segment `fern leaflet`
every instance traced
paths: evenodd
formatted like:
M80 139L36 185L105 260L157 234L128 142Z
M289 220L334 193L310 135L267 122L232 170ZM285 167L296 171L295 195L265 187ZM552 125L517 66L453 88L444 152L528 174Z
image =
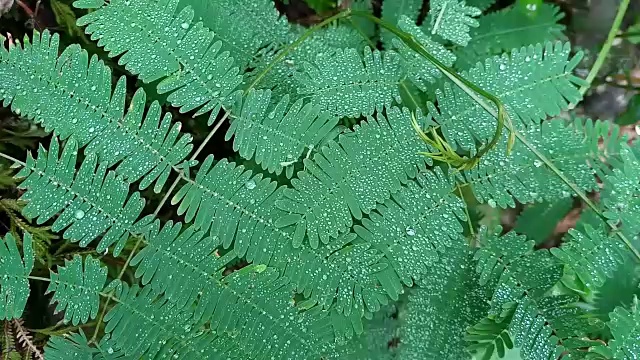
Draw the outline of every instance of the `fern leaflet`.
M233 66L233 61L228 52L219 53L223 42L213 40L215 35L200 22L193 24L194 10L189 6L177 12L178 0L142 0L138 1L118 0L106 2L102 0L76 0L74 7L94 10L78 20L78 26L86 26L85 31L113 57L121 55L119 62L145 82L161 81L158 85L159 94L171 92L167 99L173 106L179 107L181 112L185 112L197 109L197 114L211 113L209 124L213 122L222 106L230 104L234 97L235 90L241 81L238 68Z
M428 16L429 29L432 34L436 34L461 46L466 46L471 38L469 34L470 28L479 27L479 22L473 18L479 16L482 12L477 8L466 5L464 0L434 0L430 2L430 8Z
M0 280L0 300L0 320L8 320L21 318L30 292L28 277L34 265L34 258L32 246L32 239L29 234L25 234L22 244L23 256L21 256L17 246L17 241L10 232L4 238L0 238Z
M24 47L15 46L8 53L5 48L0 49L0 98L4 98L4 105L12 104L14 111L43 125L47 131L55 131L61 139L73 137L80 147L86 146L86 153L96 154L99 161L109 167L118 163L116 172L132 182L142 179L139 188L143 189L155 182L154 190L159 193L172 169L184 169L188 163L184 161L192 149L191 136L180 134L180 124L171 125L171 116L167 114L162 115L159 103L154 102L145 114L146 96L143 90L136 91L125 115L126 79L121 77L112 94L110 90L112 74L109 68L94 55L89 61L88 54L77 45L68 46L58 58L59 35L46 32L33 37L33 45L25 42Z

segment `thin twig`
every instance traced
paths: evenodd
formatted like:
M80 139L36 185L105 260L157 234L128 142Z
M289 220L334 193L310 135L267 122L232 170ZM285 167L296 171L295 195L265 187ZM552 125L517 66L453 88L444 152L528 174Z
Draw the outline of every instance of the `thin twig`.
M622 0L606 40L599 54L586 79L586 83L579 89L580 93L584 96L590 87L604 63L610 51L619 30L627 9L630 3L630 0Z

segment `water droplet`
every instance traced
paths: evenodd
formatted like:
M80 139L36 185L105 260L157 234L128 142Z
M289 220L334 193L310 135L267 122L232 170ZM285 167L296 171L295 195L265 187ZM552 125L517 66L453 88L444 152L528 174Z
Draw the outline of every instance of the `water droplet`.
M185 22L186 23L182 23L181 26L182 28L186 30L187 29L189 28L189 24Z
M499 68L501 69L499 70L506 70L506 68L507 68L505 64L500 64Z
M409 236L415 236L416 234L416 230L410 227L407 227L406 230L406 234Z
M488 205L493 208L496 208L497 204L495 201L496 200L491 199L489 200L488 201Z
M250 190L254 189L256 186L256 185L255 181L251 179L246 182L245 183L245 187Z
M90 133L93 133L95 130L94 126L93 128L92 126L89 130Z
M81 210L77 210L75 213L75 218L77 219L81 219L85 216L85 212Z
M113 354L114 352L113 348L111 347L110 346L107 350L107 351L109 354Z
M543 165L543 162L539 160L535 160L534 162L534 166L537 167L539 167Z
M526 6L527 10L532 11L536 11L537 7L537 5L535 4L527 4Z

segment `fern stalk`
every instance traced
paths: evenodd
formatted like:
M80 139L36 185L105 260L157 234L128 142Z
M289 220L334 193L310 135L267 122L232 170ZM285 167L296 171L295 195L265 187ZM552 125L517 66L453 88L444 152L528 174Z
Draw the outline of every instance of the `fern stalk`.
M472 158L468 159L459 166L460 169L469 169L474 167L478 162L480 158L497 145L501 138L503 129L506 127L510 134L507 149L508 153L513 146L515 139L510 119L503 102L494 95L482 89L459 75L428 52L424 46L415 40L413 36L401 30L395 26L372 15L365 12L346 10L344 16L348 16L352 15L366 18L393 33L410 48L429 61L433 64L446 76L486 110L491 113L493 109L477 95L480 95L489 100L497 107L498 111L494 116L497 118L497 125L495 133L491 141L485 146L480 149ZM447 154L442 154L446 157L450 156Z
M586 83L579 90L583 96L587 91L602 67L610 51L621 25L631 0L622 0L615 17L606 40L599 54L586 79Z
M596 206L594 202L590 200L584 192L575 184L543 154L524 137L521 133L514 131L516 138L520 141L546 165L550 168L552 172L558 176L563 182L573 190L576 195L600 217L607 223L612 230L625 244L639 261L640 259L640 252L636 249L628 238L613 224L609 222L601 210Z

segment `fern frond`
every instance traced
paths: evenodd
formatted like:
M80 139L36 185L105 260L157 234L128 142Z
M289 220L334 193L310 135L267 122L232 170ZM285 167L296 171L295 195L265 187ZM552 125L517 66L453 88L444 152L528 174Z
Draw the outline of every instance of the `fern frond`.
M474 258L478 261L476 269L480 276L479 281L482 285L490 283L495 285L488 318L499 320L508 316L510 309L527 294L534 299L541 297L548 290L558 282L562 274L562 266L555 261L548 250L533 250L534 242L512 232L499 236L502 227L498 227L495 233L491 234L485 229L482 234L480 240L483 245L475 254Z
M607 359L616 359L633 360L640 352L640 341L637 340L640 336L640 309L638 299L636 296L629 310L623 307L617 307L614 311L609 314L610 320L607 324L613 335L614 339L609 342L608 346L600 345L590 351L602 355Z
M21 318L30 292L28 277L33 269L34 259L31 237L29 234L25 234L22 244L22 249L23 255L21 255L17 246L16 239L9 233L0 241L0 280L0 308L0 320L8 320Z
M415 23L423 5L423 0L384 0L382 6L381 19L392 24L397 24L399 19L403 16L407 17ZM395 35L385 29L381 29L381 40L386 49L391 48L393 39L395 38Z
M604 209L603 213L608 223L618 226L622 225L620 231L630 237L635 237L640 230L640 223L637 216L640 212L640 184L637 182L640 177L640 161L631 149L626 145L622 145L620 152L620 165L615 167L612 172L602 179L604 187L601 195L602 205Z
M410 118L408 110L402 111L393 107L387 113L386 119L382 114L378 114L377 120L372 118L359 124L352 133L341 135L337 142L332 141L311 159L304 160L306 171L298 173L298 179L292 180L292 188L284 189L284 198L278 201L277 206L290 214L278 220L277 225L282 227L295 224L294 244L301 244L306 233L312 248L317 248L320 239L324 244L352 226L352 216L359 219L389 198L408 180L417 176L417 171L423 169L429 160L418 153L424 150L424 146L408 123Z
M440 258L440 254L449 254L451 248L461 241L462 228L457 218L465 219L462 201L451 192L454 186L448 178L439 171L418 176L416 180L410 182L382 205L378 206L375 211L370 213L368 218L362 218L362 226L358 225L354 226L355 233L381 251L386 257L399 278L407 286L413 286L413 280L431 276L433 264Z
M79 333L66 334L63 336L52 336L47 343L45 350L45 358L48 360L67 360L71 359L94 360L123 360L128 358L120 351L113 348L114 344L106 337L101 340L97 347L91 346L84 332L80 328Z
M469 34L470 29L480 26L478 22L474 17L481 15L480 9L467 5L464 0L434 0L430 2L430 8L427 20L425 24L429 23L429 30L431 34L439 36L461 46L466 46L471 38Z
M36 160L29 152L25 166L16 176L24 179L19 188L27 189L20 199L28 202L22 213L28 218L35 218L39 225L59 214L52 227L52 231L56 232L64 230L63 237L74 242L79 242L81 246L86 246L96 239L100 238L97 248L97 252L102 252L115 243L114 255L118 255L124 246L130 233L138 233L144 222L136 222L144 206L144 201L136 191L129 196L128 184L113 172L108 172L105 165L96 166L97 160L95 155L88 155L77 172L75 167L77 154L77 144L73 139L68 142L59 156L59 141L54 137L47 151L41 146Z
M392 43L402 57L408 78L422 91L426 91L432 83L442 75L441 71L433 65L434 64L421 56L411 49L403 42L398 39L394 39ZM414 36L415 40L422 44L433 56L447 66L451 66L455 61L455 55L441 44L435 41L429 36L425 35L415 22L403 15L398 22L398 27L402 30Z
M404 323L400 329L401 333L400 358L409 360L446 358L451 359L462 359L470 357L465 348L466 342L464 337L466 328L478 322L484 315L487 309L488 289L478 284L474 269L472 256L462 243L453 248L439 261L432 263L432 273L418 282L419 287L414 294L410 295L408 307L404 316Z
M376 313L372 319L366 322L363 334L359 337L341 346L339 346L328 354L327 360L368 360L372 359L381 360L392 360L397 359L397 350L395 344L399 339L398 329L399 325L397 310L396 306L388 306L383 310Z
M581 52L570 58L570 45L559 43L525 47L512 50L510 54L488 59L462 76L503 101L511 118L515 130L521 130L527 126L537 123L549 116L559 115L562 110L566 110L570 102L577 103L582 97L577 87L585 82L572 74L582 56ZM496 125L495 118L460 88L447 83L444 88L437 91L438 108L433 103L428 104L429 115L439 123L449 144L457 144L463 148L474 151L476 142L486 143L494 136Z
M295 74L298 85L298 92L302 97L309 98L312 104L319 106L321 110L339 117L357 117L361 115L372 115L374 111L380 112L385 108L389 108L394 101L401 102L397 85L403 76L399 57L395 52L389 51L383 54L379 51L366 48L362 58L356 49L339 49L331 54L319 53L313 63L304 63L304 70Z
M186 309L156 294L149 286L140 290L136 287L131 288L121 283L115 284L115 295L120 301L105 317L106 326L105 331L110 334L111 338L128 357L136 358L142 355L164 357L217 359L228 354L242 352L241 358L254 359L264 356L277 358L308 359L325 352L328 342L333 340L334 333L326 313L310 311L301 314L291 303L291 295L288 280L265 266L248 266L221 279L221 269L214 274L206 274L210 281L202 291L198 304L192 309ZM258 339L270 339L269 343L263 347ZM208 329L202 326L209 323Z
M563 198L554 202L542 202L536 203L524 209L518 217L514 230L518 233L526 236L537 244L542 244L552 235L557 225L569 212L573 206L573 198Z
M202 23L215 33L216 38L222 41L221 52L227 51L232 54L235 61L235 65L242 70L251 62L260 48L264 46L280 42L287 37L290 27L285 16L281 16L274 7L274 2L270 0L225 0L219 1L197 0L179 0L178 10L182 10L186 7L191 7L196 15L196 20Z
M75 8L92 9L89 13L78 19L78 26L86 26L85 32L91 35L91 40L98 40L98 45L105 48L110 57L120 56L119 63L146 83L161 80L157 87L159 93L170 93L167 99L173 106L178 107L182 113L197 109L196 115L212 112L208 124L213 123L221 107L231 103L242 78L239 72L228 52L220 52L223 42L214 40L214 33L208 29L200 22L194 23L194 10L189 6L177 12L178 0L141 0L137 1L125 0L117 0L106 2L102 0L77 0L74 4Z
M536 303L528 298L521 300L516 308L509 326L509 332L512 336L514 345L520 349L520 355L523 360L546 360L559 358L565 348L557 343L561 340L554 334L552 324L549 324L549 319L542 314Z
M511 318L509 317L499 322L494 319L484 318L474 325L468 328L464 339L469 343L467 349L476 359L488 360L496 357L500 359L504 357L510 351L515 347L507 330Z
M593 290L603 285L606 278L612 276L617 267L623 263L628 250L623 243L613 236L609 236L601 230L597 230L586 224L584 231L569 230L568 242L565 242L561 247L550 249L551 253L558 258L569 268L574 271L577 275L587 287Z
M316 59L317 54L323 53L327 56L332 56L336 51L351 48L356 49L360 53L365 49L366 41L356 29L343 24L337 24L317 29L302 43L293 49L289 48L299 37L303 36L309 29L302 27L295 27L290 31L287 42L279 46L271 46L260 51L259 55L252 65L253 69L247 76L245 83L253 85L258 88L271 89L274 94L273 98L280 98L286 95L290 96L292 100L298 100L301 95L297 95L299 83L295 78L295 73L303 71L303 65L308 62L313 63ZM290 51L280 62L273 64L276 58L285 51ZM258 76L263 76L259 82L254 83ZM268 66L274 66L271 70L267 72Z
M478 166L464 173L465 180L472 185L472 189L476 198L495 207L515 206L514 199L522 203L530 203L543 200L550 201L569 197L572 193L571 188L555 175L553 171L543 163L534 152L518 143L510 154L506 155L507 139L505 135L501 143L483 157ZM583 190L597 189L595 177L587 161L591 159L583 137L575 132L561 121L551 120L540 124L530 125L519 133L535 146L537 151L543 154L575 184Z
M81 323L86 323L89 318L95 318L98 313L100 302L100 293L104 287L107 277L107 267L100 267L100 261L89 256L85 257L84 262L81 256L77 255L70 261L65 259L65 266L58 266L58 273L51 271L50 278L51 280L45 294L54 292L51 303L57 303L55 312L59 312L64 311L64 320L70 322L74 325Z
M145 114L146 96L143 90L136 91L125 115L126 79L121 77L112 93L112 71L94 55L90 60L88 53L77 45L68 46L58 57L59 36L46 31L33 37L33 45L25 41L24 47L15 45L9 51L0 47L0 98L4 99L4 106L12 105L13 111L40 124L48 131L54 131L62 140L73 137L81 148L86 146L85 152L97 155L100 162L110 167L117 163L116 172L132 182L142 179L139 188L143 189L155 182L154 191L160 192L172 168L181 169L186 167L185 159L192 150L191 135L180 135L180 124L171 125L171 115L162 113L158 102L154 102Z
M338 118L320 112L318 107L310 104L304 104L300 99L289 107L289 96L285 95L277 105L271 105L271 91L256 90L249 93L245 98L239 97L237 104L238 112L225 136L225 141L234 136L233 149L246 159L254 159L263 169L278 175L284 170L289 178L293 175L293 165L301 160L301 156L308 157L313 150L319 148L324 140L329 137L338 122Z
M544 42L566 39L563 33L565 26L559 23L565 16L556 5L543 3L538 5L536 15L532 16L517 6L513 6L506 9L488 14L478 18L479 26L471 29L470 33L471 39L467 46L457 48L455 52L457 57L456 68L464 70L474 67L488 57L515 49ZM474 4L469 0L468 5Z
M355 317L354 326L359 327L360 318L364 315L364 302L370 311L376 311L389 300L378 288L378 283L373 275L386 265L377 264L382 255L369 244L355 238L354 234L346 234L335 239L325 246L313 249L306 244L295 243L295 237L299 235L301 242L305 233L295 234L292 228L280 228L276 226L276 220L287 214L275 207L275 201L281 197L284 187L278 189L276 183L247 171L241 166L222 160L215 164L210 156L204 162L195 178L178 191L172 200L174 204L180 203L177 213L185 215L186 222L193 222L194 226L191 232L197 230L199 235L191 237L195 243L185 248L200 249L199 239L205 235L209 250L219 246L234 249L228 254L244 258L253 263L276 267L295 284L296 290L325 308L335 308L338 312ZM388 297L397 299L399 289L386 288ZM167 245L157 245L157 249L162 252L172 241L164 240ZM184 257L198 259L200 255L189 252ZM137 264L140 258L136 257L132 263ZM153 250L146 248L143 252Z

